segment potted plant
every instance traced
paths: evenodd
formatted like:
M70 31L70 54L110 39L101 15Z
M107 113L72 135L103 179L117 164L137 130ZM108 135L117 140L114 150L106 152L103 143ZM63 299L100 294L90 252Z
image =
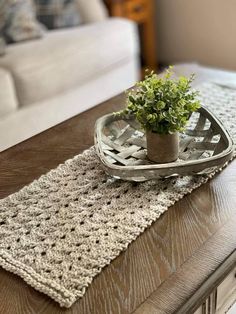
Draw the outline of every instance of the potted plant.
M153 72L146 75L144 80L136 83L136 87L127 93L127 107L119 114L129 114L134 115L139 122L146 133L147 145L147 155L150 160L159 163L165 163L174 161L178 158L179 150L179 132L183 131L192 113L200 107L200 103L197 98L198 92L191 90L191 84L194 79L194 74L189 78L183 76L177 79L173 79L173 74L172 67L169 67L162 78Z

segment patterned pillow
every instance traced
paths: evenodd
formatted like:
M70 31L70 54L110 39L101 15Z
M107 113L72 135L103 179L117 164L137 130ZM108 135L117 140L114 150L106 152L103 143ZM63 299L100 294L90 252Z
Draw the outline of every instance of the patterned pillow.
M79 14L77 5L76 0L33 0L35 1L37 16L38 20L43 24L49 29L63 28L67 27L71 27L79 25L81 23L81 19Z
M17 42L42 37L43 33L43 27L37 22L32 1L30 0L5 0L4 4L0 8L0 16L4 22L0 23L0 34L2 34L7 42Z

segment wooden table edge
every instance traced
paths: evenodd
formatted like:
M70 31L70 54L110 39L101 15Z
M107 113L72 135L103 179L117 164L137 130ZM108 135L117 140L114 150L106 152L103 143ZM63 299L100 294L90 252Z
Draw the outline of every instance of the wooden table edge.
M152 314L164 314L172 313L179 314L194 313L210 294L223 280L230 271L235 267L236 261L236 251L235 247L236 239L236 214L224 224L221 229L209 238L202 247L198 250L187 260L182 264L180 268L165 281L137 308L133 312L133 314L143 314L147 313ZM224 246L225 241L227 241L227 246ZM192 274L197 272L197 276ZM172 300L171 305L170 304L170 299ZM204 265L202 267L201 261ZM185 279L189 276L189 279Z

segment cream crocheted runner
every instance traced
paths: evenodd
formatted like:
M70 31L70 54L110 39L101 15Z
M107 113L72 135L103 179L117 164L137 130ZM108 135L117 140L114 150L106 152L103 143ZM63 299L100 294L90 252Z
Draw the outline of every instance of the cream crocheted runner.
M107 177L104 173L96 156L94 148L92 148L59 166L20 191L0 201L0 266L22 277L25 281L36 289L48 295L55 300L62 306L69 307L84 294L87 287L104 266L108 264L154 221L173 204L185 195L203 184L213 175L207 176L183 177L146 182L137 184L115 180ZM206 84L201 87L203 102L221 119L236 141L236 91L210 84Z

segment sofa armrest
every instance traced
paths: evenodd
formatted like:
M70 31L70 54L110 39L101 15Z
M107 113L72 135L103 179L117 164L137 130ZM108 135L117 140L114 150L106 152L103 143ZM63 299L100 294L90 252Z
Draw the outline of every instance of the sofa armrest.
M84 23L90 23L97 22L105 20L108 16L108 12L104 3L102 0L77 0L77 3L79 11Z
M2 68L0 68L0 119L4 116L16 110L18 106L18 101L16 95L14 84L11 74L6 70Z

